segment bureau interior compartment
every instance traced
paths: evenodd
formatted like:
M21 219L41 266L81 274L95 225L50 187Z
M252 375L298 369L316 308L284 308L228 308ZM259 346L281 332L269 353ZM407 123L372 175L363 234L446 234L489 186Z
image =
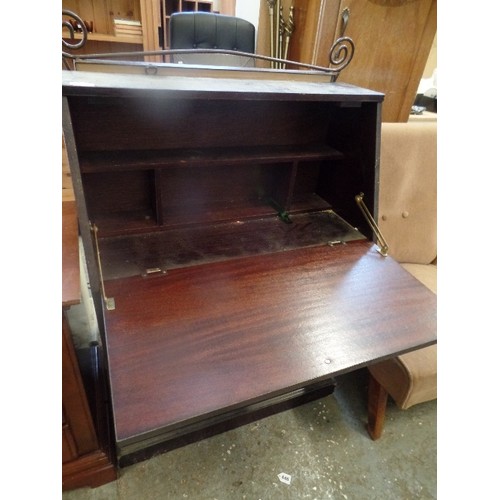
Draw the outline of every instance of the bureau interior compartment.
M86 193L90 220L96 223L103 232L112 231L118 233L155 227L157 223L157 216L154 171L148 170L134 170L136 171L99 172L82 176L83 187Z
M72 114L79 117L73 128L78 145L80 169L89 218L98 228L103 277L107 280L225 259L363 239L370 234L354 202L354 196L364 189L373 200L373 150L364 151L360 144L377 142L366 140L365 134L374 128L376 108L372 103L356 104L345 108L337 103L300 101L225 100L119 98L107 97L73 97Z

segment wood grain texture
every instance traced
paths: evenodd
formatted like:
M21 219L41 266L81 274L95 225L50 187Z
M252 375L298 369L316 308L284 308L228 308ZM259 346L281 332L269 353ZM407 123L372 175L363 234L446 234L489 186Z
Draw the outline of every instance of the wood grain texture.
M115 466L108 453L108 437L96 432L100 430L100 421L101 415L97 415L97 429L94 423L76 354L72 342L67 320L63 314L62 387L63 405L62 440L62 491L83 487L96 487L116 479L117 475Z
M160 26L160 22L159 13L160 9L157 1L153 2L150 0L140 0L140 5L141 21L143 28L143 51L152 51L159 50L160 48L159 32L157 28ZM157 61L161 61L161 56L146 56L145 60L152 62Z
M388 394L384 387L369 373L368 402L368 420L366 428L370 436L374 441L380 438L382 434L384 426Z
M329 67L328 54L334 39L335 28L337 23L339 4L339 0L294 0L294 31L291 38L289 53L289 59L295 61L307 62L311 64L315 64L326 67Z
M72 461L62 464L62 490L65 491L86 487L90 487L95 488L115 480L117 476L116 468L109 460L108 456L101 450L95 450Z
M111 389L117 442L138 441L162 430L203 419L224 410L241 407L330 376L355 369L384 358L436 342L436 297L391 259L381 257L371 243L364 241L333 247L323 246L175 270L160 278L131 278L106 282L107 294L115 298L116 310L106 312L106 322Z
M63 137L62 144L62 201L74 201L75 197L73 187L68 157Z
M295 0L296 12L296 26L290 47L290 59L322 66L329 66L329 52L333 42L341 36L343 10L349 8L349 19L345 35L353 39L355 46L354 57L350 63L340 74L337 82L346 82L376 90L385 94L382 122L406 122L425 68L437 28L437 0L395 0L388 2L368 0ZM266 35L259 33L259 38Z
M410 112L432 43L436 29L436 18L437 4L436 0L381 2L373 2L365 0L343 0L341 4L340 13L344 7L350 8L350 17L346 35L352 37L356 45L356 53L351 63L341 74L338 81L349 82L360 86L374 89L385 93L386 97L383 109L382 122L406 122Z
M62 384L63 406L64 419L69 427L74 438L74 443L78 456L94 451L98 448L98 442L84 387L72 341L71 335L68 322L63 312L62 321Z
M79 259L78 226L75 201L63 201L62 204L62 305L65 307L79 303L81 299L80 292L80 274Z
M93 23L93 32L89 33L88 40L84 47L78 50L77 55L159 50L158 26L160 25L159 12L159 5L157 0L63 0L62 7L76 13L85 21ZM137 36L115 36L114 18L127 18L141 21L142 29L142 34ZM128 56L128 60L145 61L156 61L161 60L161 56ZM62 36L69 37L69 32L64 28ZM77 33L76 38L82 35Z

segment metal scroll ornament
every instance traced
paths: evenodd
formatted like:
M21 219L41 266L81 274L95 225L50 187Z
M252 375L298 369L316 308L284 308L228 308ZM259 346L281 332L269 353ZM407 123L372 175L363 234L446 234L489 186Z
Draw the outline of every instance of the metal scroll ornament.
M63 18L62 22L63 34L62 43L64 48L74 50L82 48L86 44L88 36L88 31L85 22L74 12L63 8L62 12ZM66 59L71 55L63 51L63 61L68 70L69 68ZM82 33L81 38L77 39L74 34L78 31ZM66 30L68 31L68 35L65 34Z
M352 39L348 37L341 37L335 41L330 50L329 55L330 67L334 70L336 74L335 79L337 78L339 73L351 62L354 52L355 47Z
M63 16L67 16L62 20L62 24L63 30L67 29L69 33L69 37L68 38L72 41L68 42L64 37L62 40L63 46L69 49L78 49L84 46L87 40L88 34L87 28L83 20L75 13L69 10L62 9ZM82 32L82 38L76 42L75 33L77 30Z
M349 8L344 8L341 15L341 21L340 36L333 44L330 50L329 55L330 66L335 72L335 76L331 79L335 81L342 70L349 64L353 57L355 48L353 40L345 35L346 30L349 22L350 14Z

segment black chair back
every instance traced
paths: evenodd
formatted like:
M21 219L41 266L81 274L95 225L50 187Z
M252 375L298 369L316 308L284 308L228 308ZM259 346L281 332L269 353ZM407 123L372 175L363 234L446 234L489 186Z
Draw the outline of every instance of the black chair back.
M170 49L210 49L229 50L255 54L255 27L249 22L240 18L220 14L201 12L180 12L172 14L169 25L169 37ZM254 66L254 60L248 57L223 54L198 54L172 55L172 61L199 64L228 65L235 66Z

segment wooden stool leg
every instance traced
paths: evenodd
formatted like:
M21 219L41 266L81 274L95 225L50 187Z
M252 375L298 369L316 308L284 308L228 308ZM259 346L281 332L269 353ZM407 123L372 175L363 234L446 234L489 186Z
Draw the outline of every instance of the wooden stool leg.
M383 430L388 394L384 387L382 387L374 377L370 373L369 377L368 398L368 419L367 430L370 436L374 441L380 438Z

